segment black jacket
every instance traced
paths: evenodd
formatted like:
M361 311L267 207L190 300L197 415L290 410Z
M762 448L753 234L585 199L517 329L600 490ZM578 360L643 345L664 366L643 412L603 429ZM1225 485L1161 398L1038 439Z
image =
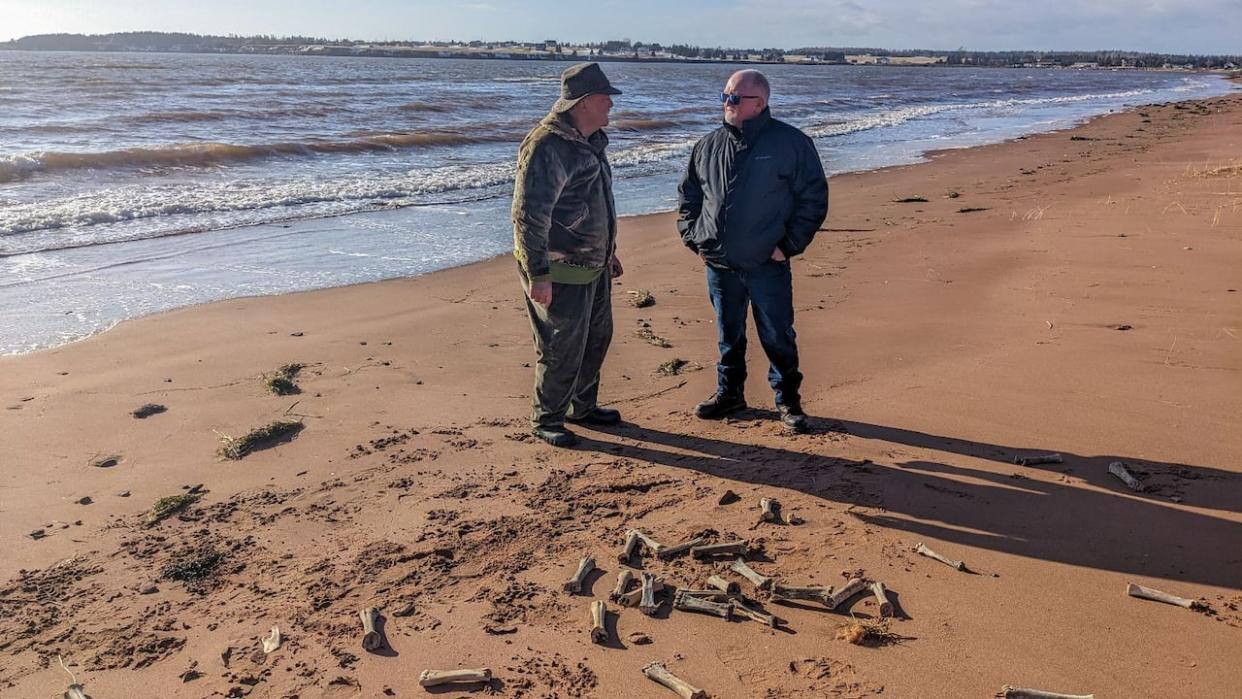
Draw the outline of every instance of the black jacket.
M740 130L725 123L695 144L679 192L678 229L687 248L702 253L713 266L744 270L762 265L778 246L788 258L804 252L828 213L828 184L812 140L797 128L772 118L766 108L760 115L745 122Z

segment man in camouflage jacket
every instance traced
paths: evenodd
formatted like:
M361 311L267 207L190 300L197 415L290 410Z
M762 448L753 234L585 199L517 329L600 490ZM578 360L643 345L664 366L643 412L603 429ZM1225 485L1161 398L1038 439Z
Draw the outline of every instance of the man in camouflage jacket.
M562 75L561 95L550 113L527 135L519 149L512 213L514 228L514 254L518 261L537 355L531 422L533 435L555 446L567 447L577 443L575 434L564 426L566 420L580 424L611 425L620 422L620 412L597 405L600 371L612 337L611 280L623 273L616 255L616 219L610 167L605 154L608 138L601 128L607 125L612 95L621 93L609 83L598 64L586 63L569 67Z

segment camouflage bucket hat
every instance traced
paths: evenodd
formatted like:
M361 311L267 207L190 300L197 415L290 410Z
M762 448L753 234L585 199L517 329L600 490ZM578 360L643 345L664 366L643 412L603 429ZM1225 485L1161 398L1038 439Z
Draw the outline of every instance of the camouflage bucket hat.
M611 85L597 62L576 64L566 69L561 76L561 93L560 97L553 106L553 111L559 113L567 111L583 98L593 94L601 94L618 95L623 93Z

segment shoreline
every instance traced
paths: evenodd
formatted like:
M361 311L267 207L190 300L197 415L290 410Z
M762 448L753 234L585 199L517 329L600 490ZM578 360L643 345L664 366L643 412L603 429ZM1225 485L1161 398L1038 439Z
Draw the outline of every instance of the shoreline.
M87 248L104 248L109 246L138 243L173 237L195 236L226 231L260 231L276 227L301 226L312 230L319 222L337 220L352 216L374 216L411 209L416 210L426 204L386 205L366 210L306 217L294 217L258 224L242 224L204 231L189 231L135 240L85 244L77 248L71 247L33 253L23 253L5 256L37 255L42 253ZM1040 135L1061 133L1088 125L1094 121L1111 115L1145 109L1156 105L1193 104L1214 97L1181 100L1140 105L1117 111L1110 111L1081 118L1067 125L978 145L951 146L921 152L913 162L886 165L871 169L844 171L832 175L831 182L843 177L880 173L891 169L908 167L930 162L944 153L996 146L1022 141ZM503 252L493 256L427 272L347 283L334 286L212 299L132 317L117 319L107 327L61 343L0 355L4 357L24 356L82 342L106 333L126 323L184 308L192 308L234 299L262 298L317 290L336 289L397 279L413 278L436 272L479 264L509 254ZM625 215L619 219L636 219L667 214L674 209L666 209ZM1241 76L1230 80L1241 80Z
M702 423L687 413L713 387L714 331L698 266L673 233L670 213L625 217L619 236L627 272L614 289L617 334L604 371L604 401L623 409L628 425L611 432L584 431L584 448L560 452L523 438L533 358L516 275L505 255L416 277L196 305L139 318L77 343L1 359L0 526L12 552L0 565L0 600L34 598L0 623L0 685L22 697L61 693L66 679L53 660L60 653L92 696L246 694L254 696L420 696L419 670L491 666L502 696L665 696L636 670L654 660L715 696L985 696L1005 684L1125 697L1224 696L1242 680L1233 652L1242 637L1242 564L1218 555L1242 537L1242 438L1231 427L1242 412L1242 288L1236 246L1242 231L1242 94L1234 95L1103 115L1071 129L929 155L927 162L833 177L831 217L807 255L795 261L795 301L812 434L788 437L775 426L758 347L750 350L749 412L722 423ZM589 642L586 606L610 590L625 529L638 527L669 543L706 531L759 548L753 568L793 584L839 584L858 572L893 589L903 613L888 625L900 642L872 649L833 639L849 615L765 601L792 632L673 611L650 618L609 602L609 646ZM215 459L219 438L279 419L300 419L306 428L293 440L228 463ZM383 607L392 655L358 650L357 608ZM1128 581L1207 602L1212 616L1125 597ZM193 584L166 578L170 565L209 545L224 561ZM258 375L290 362L304 363L297 396L266 395ZM645 569L692 587L711 570L701 563L644 559ZM755 525L759 497L775 497L806 521L800 526ZM201 497L155 527L139 524L156 499L192 491ZM561 592L561 584L588 552L603 570L580 596ZM1106 471L1113 461L1125 461L1149 490L1132 494ZM916 541L969 565L972 576L912 554ZM707 368L668 378L655 369L673 357ZM1015 456L1056 452L1063 464L1022 468ZM289 641L267 656L257 642L275 624ZM663 350L632 335L643 322L674 346ZM656 306L631 309L625 290L652 291ZM148 402L169 410L139 421L128 413ZM863 619L877 615L872 599L857 599L850 610ZM90 462L114 454L120 462L100 469ZM1150 639L1179 639L1172 652ZM743 501L718 505L727 489Z

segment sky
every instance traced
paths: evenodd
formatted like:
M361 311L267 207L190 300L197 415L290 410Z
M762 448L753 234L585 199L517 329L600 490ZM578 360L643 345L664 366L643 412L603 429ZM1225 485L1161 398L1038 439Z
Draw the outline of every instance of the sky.
M221 34L303 35L366 40L519 40L601 41L611 39L743 48L821 46L990 50L1116 49L1174 53L1242 55L1242 0L831 0L575 0L466 0L202 0L194 4L180 0L0 0L0 41L40 33L102 33L145 30Z

